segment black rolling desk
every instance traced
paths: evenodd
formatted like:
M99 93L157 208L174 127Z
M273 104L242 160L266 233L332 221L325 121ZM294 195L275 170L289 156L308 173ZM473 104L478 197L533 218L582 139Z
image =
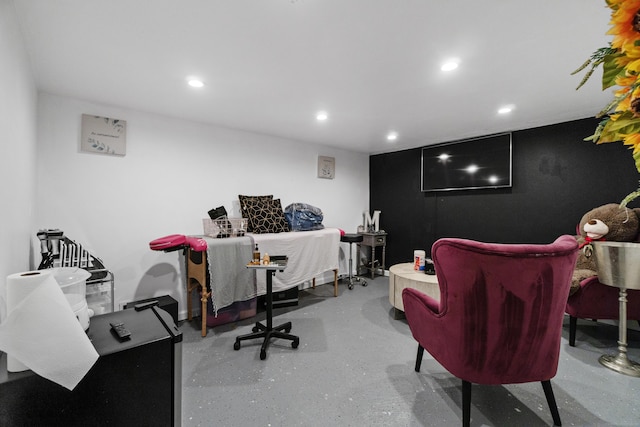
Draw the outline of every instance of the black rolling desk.
M234 350L239 350L241 346L241 341L251 339L264 338L261 348L260 355L261 360L266 359L266 352L270 343L271 338L278 338L287 339L292 341L292 348L297 348L299 344L299 337L289 334L292 326L290 321L273 328L272 323L273 298L272 287L272 278L276 271L284 271L287 265L287 259L273 256L271 256L272 263L267 265L247 265L247 268L258 270L266 270L266 326L257 321L251 332L253 333L242 335L237 337L234 344Z

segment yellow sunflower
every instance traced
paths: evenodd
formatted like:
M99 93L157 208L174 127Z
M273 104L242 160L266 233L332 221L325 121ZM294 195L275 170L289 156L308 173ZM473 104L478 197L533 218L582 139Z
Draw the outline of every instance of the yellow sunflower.
M634 152L640 152L640 134L636 133L635 134L627 135L624 139L624 144L628 146L632 147Z
M608 105L609 110L601 113L601 115L608 114L612 121L616 121L621 114L622 113L631 109L631 101L639 96L640 96L640 87L635 88L635 85L638 80L638 76L630 75L632 76L626 75L622 76L618 76L615 80L615 83L618 89L614 91L614 101Z
M618 76L615 81L616 85L621 87L622 88L618 90L624 91L628 91L629 88L638 80L638 76L630 75L626 75L622 76Z
M602 119L598 125L594 134L585 139L600 144L620 141L631 149L636 168L640 173L640 0L606 0L606 4L611 10L610 28L607 34L612 35L613 39L608 48L598 49L575 73L582 70L591 65L590 69L578 88L589 78L595 68L602 65L603 69L602 88L606 89L615 86L614 99L597 115ZM636 191L632 192L623 199L620 206L625 206L630 202L640 197L640 186Z
M632 42L636 40L640 37L640 0L626 0L618 2L609 2L609 6L613 9L610 23L612 27L607 33L614 36L612 43L613 48L622 50L624 45L630 41Z
M625 58L620 61L616 61L616 64L625 68L627 75L636 75L640 74L640 46L636 45L640 37L640 33L637 33L635 39L626 41L623 45L621 51L625 54L619 58Z
M625 136L623 141L624 145L629 146L633 151L633 156L635 163L636 168L640 173L640 134L636 133Z

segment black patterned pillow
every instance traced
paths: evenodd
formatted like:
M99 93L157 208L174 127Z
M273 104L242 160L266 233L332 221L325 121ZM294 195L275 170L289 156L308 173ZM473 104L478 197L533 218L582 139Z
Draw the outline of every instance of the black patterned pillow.
M257 234L286 232L290 231L288 221L287 223L279 198L272 200L247 200L245 204L247 208L249 224L253 233Z
M239 198L241 215L242 218L247 218L248 220L247 228L247 232L253 232L251 224L251 220L248 212L247 203L251 203L252 205L256 203L265 201L269 201L273 200L273 195L253 196L239 195L238 198Z

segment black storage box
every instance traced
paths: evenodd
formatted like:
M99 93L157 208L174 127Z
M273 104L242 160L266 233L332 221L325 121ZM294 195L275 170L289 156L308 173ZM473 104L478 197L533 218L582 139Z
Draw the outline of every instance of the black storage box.
M145 299L133 302L127 303L124 307L124 309L134 309L135 305L153 301L158 301L158 307L166 311L171 315L173 319L175 324L178 325L178 304L176 300L169 296L165 295L152 298Z
M6 366L6 355L0 352L0 427L45 426L85 427L90 426L181 426L182 388L182 334L173 323L169 313L156 307L140 311L125 310L92 317L87 334L100 357L75 389L71 391L30 371L8 372ZM111 322L122 322L131 333L130 340L120 341L111 329Z
M298 305L298 287L296 286L289 289L277 292L273 292L272 297L273 308L285 307ZM258 296L258 307L266 307L266 295Z

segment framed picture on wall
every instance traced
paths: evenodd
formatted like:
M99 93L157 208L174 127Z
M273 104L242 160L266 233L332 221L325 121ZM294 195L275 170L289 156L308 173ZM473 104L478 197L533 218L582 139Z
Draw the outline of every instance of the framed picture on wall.
M122 156L126 155L126 121L112 118L83 114L82 119L81 141L80 148L82 152L86 152Z
M318 178L334 179L335 175L335 158L333 157L322 156L318 156Z

